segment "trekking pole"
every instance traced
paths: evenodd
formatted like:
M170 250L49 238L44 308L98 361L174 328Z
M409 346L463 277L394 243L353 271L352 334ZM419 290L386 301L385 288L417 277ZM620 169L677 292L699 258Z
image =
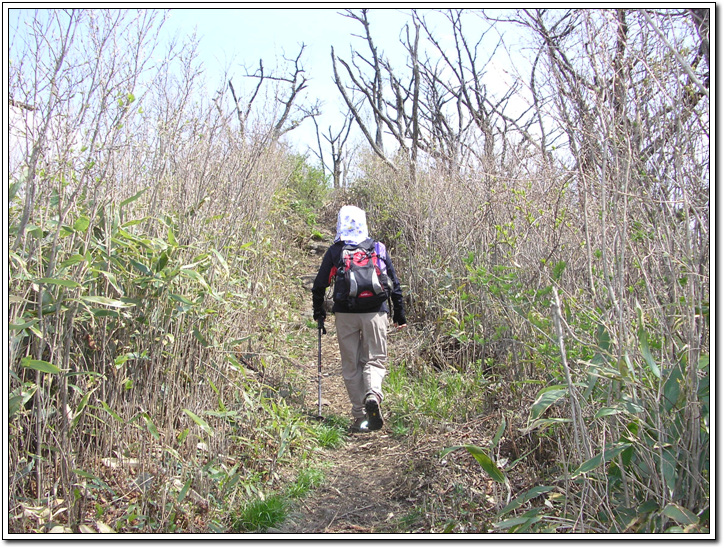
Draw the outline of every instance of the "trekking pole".
M318 412L317 419L323 419L322 412L322 352L321 347L322 335L323 331L326 332L323 326L318 329Z

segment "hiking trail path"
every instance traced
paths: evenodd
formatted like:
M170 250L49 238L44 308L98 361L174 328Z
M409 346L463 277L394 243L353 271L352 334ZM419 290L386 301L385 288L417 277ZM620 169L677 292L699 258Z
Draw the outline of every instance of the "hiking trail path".
M328 463L323 484L298 501L294 510L279 528L267 531L273 533L368 533L395 530L400 518L414 506L415 500L411 496L410 476L406 474L405 465L409 466L404 442L393 437L386 422L380 431L362 434L347 433L343 444L335 448L324 448L319 461ZM333 315L329 314L325 325L328 334L322 336L322 415L324 419L334 416L351 418L349 401L344 383ZM304 309L301 314L304 319L312 319L311 293L310 289L323 255L331 242L313 242L306 258L300 262ZM317 367L317 332L314 331L314 355L308 358L309 366L304 368L306 400L305 404L311 414L317 415L318 374Z
M266 532L277 534L443 532L430 530L429 523L446 523L446 504L450 504L450 494L459 491L461 484L466 484L464 496L460 501L476 499L485 501L493 486L481 476L477 463L464 451L456 453L446 467L439 457L442 448L461 443L483 443L491 438L484 418L451 429L442 424L421 435L394 435L390 428L386 406L383 401L382 410L385 423L380 431L368 433L347 433L340 447L322 449L318 461L326 464L323 483L298 500L284 523ZM326 324L327 334L322 336L322 418L345 417L351 421L350 404L344 383L333 315L328 314ZM325 252L331 241L331 236L326 242L311 242L307 255L297 265L303 309L300 313L304 321L312 319L311 286ZM305 410L312 416L317 416L318 372L317 365L318 335L315 329L313 354L306 358L302 374L305 379ZM389 339L390 348L396 344L397 336ZM471 475L479 477L471 482ZM397 329L390 324L390 331Z

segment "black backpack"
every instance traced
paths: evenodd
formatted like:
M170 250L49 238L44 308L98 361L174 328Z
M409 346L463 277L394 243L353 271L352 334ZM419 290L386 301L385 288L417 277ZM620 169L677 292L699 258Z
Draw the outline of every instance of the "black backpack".
M351 311L363 311L376 309L388 299L389 282L384 263L380 254L384 248L372 239L368 239L358 244L345 244L341 252L339 262L336 268L336 273L334 289L334 301L340 303L344 303Z

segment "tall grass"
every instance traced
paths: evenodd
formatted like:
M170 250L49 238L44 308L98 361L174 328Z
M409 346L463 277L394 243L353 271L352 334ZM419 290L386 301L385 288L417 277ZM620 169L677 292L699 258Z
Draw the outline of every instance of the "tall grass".
M462 412L443 399L439 373L430 381L431 367L465 373L473 379L482 366L504 378L503 391L518 387L517 395L531 410L518 410L518 426L550 437L570 459L556 478L574 493L575 530L624 531L634 520L639 531L706 530L708 519L709 467L708 310L707 243L669 211L664 202L652 199L646 192L611 197L621 203L598 205L585 216L581 190L573 187L570 173L543 166L537 171L519 166L487 178L473 171L452 177L418 167L414 183L380 163L369 163L359 185L351 188L346 200L366 209L375 235L387 242L409 296L409 319L420 335L406 356L408 368L419 371L421 380L401 389L400 414L419 424L423 417L449 417ZM602 210L612 207L626 218L611 241ZM670 257L673 251L681 259L664 265L652 257ZM631 174L630 187L645 188L647 182ZM588 257L585 243L595 237L594 253ZM703 196L697 196L697 210L703 216ZM610 256L617 256L613 275ZM416 200L404 200L413 189Z
M193 42L168 51L168 62L152 67L150 51L137 46L155 37L160 22L130 12L97 11L50 12L29 31L27 47L14 49L13 93L37 108L14 128L28 138L14 143L9 202L9 448L11 529L16 532L48 529L54 521L41 518L43 508L55 508L61 498L66 509L55 519L75 532L95 516L108 527L128 531L194 530L193 508L209 512L208 527L222 529L225 501L240 489L253 490L259 481L279 481L276 468L315 446L276 389L288 376L270 350L275 333L290 321L279 271L292 261L295 249L277 245L288 219L298 217L282 195L310 203L311 178L302 172L308 168L278 143L265 138L267 120L250 120L245 138L226 105L205 100ZM114 64L104 52L85 80L87 46L113 41L133 63ZM65 50L51 64L43 63L33 45L45 31L59 33ZM47 83L54 75L65 74L60 92L51 95ZM144 477L143 488L117 477L120 470L129 478ZM305 180L305 192L296 197L289 184ZM34 64L56 72L27 71ZM129 488L138 504L125 504ZM99 91L98 82L118 85ZM86 93L88 103L77 102Z
M222 531L227 521L221 505L257 496L278 481L278 466L318 444L335 445L335 429L319 430L315 441L275 386L291 378L275 355L280 333L299 323L289 315L288 285L280 274L294 264L297 251L279 242L300 242L312 231L325 194L323 176L273 140L270 120L252 119L239 128L236 110L225 97L208 100L193 42L168 48L155 66L160 21L151 12L53 11L35 21L13 48L9 87L14 102L8 195L8 290L9 502L13 531L87 527L90 520L124 531L194 530L194 512L206 514L206 527ZM338 198L367 210L373 234L387 243L407 293L412 345L400 358L406 369L392 368L389 383L399 397L392 419L398 433L480 414L492 396L516 390L515 427L550 439L564 457L551 480L568 495L549 520L573 531L705 531L709 522L709 297L708 104L691 94L675 55L633 14L624 71L599 36L622 36L613 18L584 15L581 29L561 39L586 38L573 81L550 77L543 87L547 120L567 143L559 155L516 142L521 159L445 171L419 157L413 176L361 155L358 181ZM528 509L536 491L500 513L534 512L506 524L506 530L539 530L543 507ZM618 102L581 82L602 73L635 101ZM542 48L550 74L561 69L560 49ZM531 28L532 36L547 45L545 28ZM45 48L47 36L57 36L55 48ZM120 484L119 469L133 482Z

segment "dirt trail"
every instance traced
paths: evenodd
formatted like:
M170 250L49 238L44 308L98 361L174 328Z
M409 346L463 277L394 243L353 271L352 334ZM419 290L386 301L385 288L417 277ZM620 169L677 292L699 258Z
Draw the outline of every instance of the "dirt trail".
M404 440L394 439L386 423L380 431L363 434L348 434L343 445L334 449L324 449L320 460L332 464L326 471L324 483L299 502L298 507L280 528L270 531L280 533L365 533L398 530L396 525L415 502L410 497L411 484L405 468L409 463ZM326 324L327 334L322 336L322 417L347 417L351 420L351 407L344 383L333 315L329 315ZM306 288L306 309L302 315L311 317L310 279L316 272L327 244L317 245L317 253L312 252L302 266L307 271L301 278ZM311 396L306 406L316 415L318 386L315 343L315 366L305 370L307 394Z
M403 464L407 459L403 442L393 438L385 425L381 431L364 434L349 434L344 444L336 449L327 449L323 451L321 460L333 464L326 470L324 483L301 501L299 507L278 531L284 533L370 533L394 529L399 517L409 509L411 503L406 496L410 492ZM323 416L349 416L350 407L342 376L338 350L332 321L327 335L323 336L323 401L329 405L323 405ZM317 395L317 380L316 374L308 380L308 393Z
M384 401L382 409L386 422L380 431L362 434L348 434L342 447L322 450L319 462L328 463L323 484L297 502L294 510L282 525L267 532L285 534L439 532L455 521L456 514L463 508L469 508L469 517L484 527L484 516L493 511L492 499L488 496L496 492L491 480L476 472L480 469L472 456L463 451L449 456L446 463L440 460L440 449L462 443L486 445L492 435L490 417L478 417L453 428L444 424L430 424L423 435L395 436L390 428ZM322 393L324 417L346 417L351 421L351 407L344 384L333 316L329 314L326 324L327 334L322 336ZM328 244L314 243L308 256L297 265L297 275L302 280L300 299L304 304L300 316L311 320L312 312L310 291L312 282ZM317 415L317 340L314 332L314 356L303 369L308 397L305 406L310 415ZM390 337L391 351L394 355L394 345L403 343L398 337ZM450 532L464 532L464 526L455 525Z

